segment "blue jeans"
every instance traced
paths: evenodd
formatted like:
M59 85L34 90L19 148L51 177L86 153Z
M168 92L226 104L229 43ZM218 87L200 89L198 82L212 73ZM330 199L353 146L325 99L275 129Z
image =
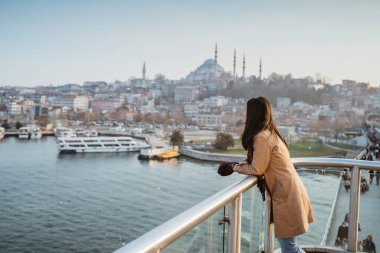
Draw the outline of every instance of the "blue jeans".
M290 238L278 238L278 241L281 248L281 252L284 253L306 253L297 245L296 238L297 237L294 237Z

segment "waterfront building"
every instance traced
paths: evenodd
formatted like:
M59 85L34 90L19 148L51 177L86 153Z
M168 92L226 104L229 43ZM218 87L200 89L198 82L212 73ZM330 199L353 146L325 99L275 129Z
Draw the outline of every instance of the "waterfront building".
M175 103L189 101L187 102L192 101L198 99L199 95L200 92L198 87L194 86L177 86L175 89L174 95L174 99Z
M73 108L75 111L78 110L85 110L85 111L89 109L89 97L85 95L77 95L73 100Z
M184 103L184 114L188 117L192 119L192 121L196 121L197 118L199 113L199 102L197 101L194 101L190 102Z
M68 95L64 95L59 97L55 97L55 98L52 102L51 100L51 104L55 106L66 107L73 108L73 106L75 95L69 94Z
M93 111L101 111L105 110L110 111L116 111L117 108L121 107L123 103L123 99L116 98L114 99L96 99L91 101L91 107Z
M10 101L12 102L9 102L8 107L8 111L9 115L20 115L22 112L22 105L18 102L14 101Z
M197 121L196 120L197 125L202 126L211 126L215 127L220 126L223 122L224 111L220 113L212 113L206 114L202 113L198 114Z
M202 102L202 104L207 106L212 107L224 106L228 104L228 99L226 97L222 96L212 96L208 98L205 98Z

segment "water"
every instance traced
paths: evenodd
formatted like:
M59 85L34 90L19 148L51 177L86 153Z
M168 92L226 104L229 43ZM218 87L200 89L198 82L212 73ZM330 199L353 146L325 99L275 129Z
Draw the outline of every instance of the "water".
M50 137L39 140L20 141L16 138L6 138L0 145L0 252L111 252L192 206L216 192L243 178L243 176L235 174L228 177L220 177L216 172L217 164L199 161L182 157L180 159L167 162L141 161L137 159L138 153L126 153L59 155L54 138ZM301 237L300 241L308 244L321 242L334 194L335 187L323 187L338 182L338 177L330 175L321 176L313 173L301 173L302 178L309 191L318 220L312 225L309 233Z

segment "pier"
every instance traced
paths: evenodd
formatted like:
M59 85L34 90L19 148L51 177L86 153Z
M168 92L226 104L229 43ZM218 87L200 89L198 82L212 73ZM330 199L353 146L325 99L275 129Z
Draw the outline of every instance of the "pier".
M16 131L6 131L5 134L4 138L5 137L18 137L18 132ZM46 136L54 136L54 132L52 131L42 131L42 135L43 137Z

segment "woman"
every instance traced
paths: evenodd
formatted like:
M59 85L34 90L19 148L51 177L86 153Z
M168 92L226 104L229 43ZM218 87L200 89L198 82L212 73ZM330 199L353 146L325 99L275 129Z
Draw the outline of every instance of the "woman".
M272 199L273 210L271 212L273 218L275 235L279 242L282 253L305 252L296 244L296 236L307 232L309 227L309 223L313 222L314 217L310 201L307 192L294 167L291 161L286 141L283 138L275 125L271 106L268 100L262 96L250 99L247 103L246 118L246 123L244 131L242 135L242 144L247 153L247 162L230 165L230 171L250 175L263 175L265 179L267 189ZM229 173L218 172L222 175L228 175Z

